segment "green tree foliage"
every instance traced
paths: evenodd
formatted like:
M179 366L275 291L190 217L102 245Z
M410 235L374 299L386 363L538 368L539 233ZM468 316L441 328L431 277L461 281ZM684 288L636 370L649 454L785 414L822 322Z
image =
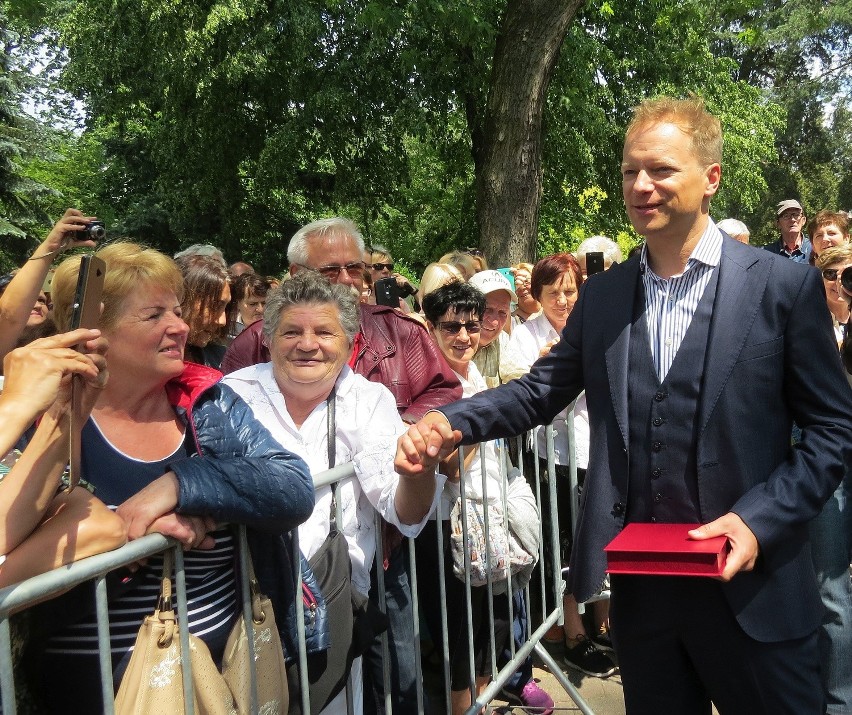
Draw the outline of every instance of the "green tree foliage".
M482 180L488 147L501 139L493 120L524 104L523 89L500 94L522 75L521 62L496 63L501 51L542 40L512 23L513 3L483 0L449 4L443 0L343 0L334 2L267 0L104 0L30 0L32 25L57 29L62 43L55 55L68 58L62 81L88 109L85 132L49 141L53 159L28 162L28 175L96 208L117 232L142 238L169 250L197 240L218 243L232 260L242 256L269 273L283 266L286 240L302 222L340 212L362 224L369 240L386 245L417 270L451 247L492 244L491 258L506 259L513 236L483 228L482 210L495 179ZM698 93L722 119L726 135L723 186L711 209L715 218L733 215L758 223L789 190L809 202L850 195L848 112L841 101L825 123L827 88L844 89L843 73L830 64L848 57L843 4L824 7L812 1L703 0L635 2L624 0L592 0L569 25L556 64L541 74L547 83L541 123L541 186L528 195L510 188L538 218L539 252L573 247L590 234L607 233L626 246L637 239L627 224L621 201L619 162L623 133L631 108L646 95ZM556 5L542 0L524 9L542 16ZM507 187L513 170L502 168ZM827 73L813 79L817 64Z

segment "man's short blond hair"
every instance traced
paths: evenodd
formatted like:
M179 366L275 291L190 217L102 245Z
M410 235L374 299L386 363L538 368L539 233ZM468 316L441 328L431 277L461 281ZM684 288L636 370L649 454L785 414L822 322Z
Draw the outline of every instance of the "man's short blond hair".
M672 123L691 138L695 154L702 164L708 166L722 161L722 133L720 120L707 111L703 99L696 97L685 99L677 99L670 97L660 97L645 100L636 107L626 133L628 137L636 130L655 124Z

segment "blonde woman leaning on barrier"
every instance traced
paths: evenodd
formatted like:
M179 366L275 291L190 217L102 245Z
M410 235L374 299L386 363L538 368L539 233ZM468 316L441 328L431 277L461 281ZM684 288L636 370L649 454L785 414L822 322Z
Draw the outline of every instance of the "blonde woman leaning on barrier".
M130 540L155 532L174 537L184 545L189 631L203 640L218 661L239 611L232 530L219 524L245 524L261 589L266 589L261 561L283 535L309 516L314 496L305 462L280 447L232 390L219 384L221 372L183 360L189 328L181 318L182 276L174 261L158 251L122 241L97 252L107 265L99 327L110 343L108 359L110 378L82 431L82 471L99 495L126 522ZM100 713L103 709L98 663L97 630L95 615L69 606L50 636L33 644L38 651L30 662L50 712ZM116 686L127 664L142 620L153 610L159 595L163 556L155 556L131 573L120 573L121 581L109 590L110 645ZM58 267L53 284L56 322L61 327L69 321L80 257L71 257ZM291 575L276 572L278 586ZM282 597L273 604L277 611L289 600Z
M84 557L119 547L125 542L126 532L123 522L82 486L69 493L57 491L67 459L71 427L69 418L71 377L75 375L82 378L83 415L87 415L107 379L105 358L106 342L97 331L80 329L72 332L38 340L7 355L4 361L5 388L0 398L0 454L10 455L3 463L11 469L0 482L0 513L3 523L0 533L0 583L3 587ZM39 423L28 445L16 460L10 451L26 429L39 417ZM86 355L72 348L83 342L92 353Z

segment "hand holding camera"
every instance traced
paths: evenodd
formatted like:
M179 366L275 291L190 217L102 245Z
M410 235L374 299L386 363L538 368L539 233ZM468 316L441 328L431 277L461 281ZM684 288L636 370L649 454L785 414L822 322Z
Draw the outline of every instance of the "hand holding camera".
M99 221L93 216L85 216L80 210L68 208L62 218L54 226L42 244L35 252L30 260L35 260L52 256L69 248L86 246L93 247L106 236L106 230L103 222Z

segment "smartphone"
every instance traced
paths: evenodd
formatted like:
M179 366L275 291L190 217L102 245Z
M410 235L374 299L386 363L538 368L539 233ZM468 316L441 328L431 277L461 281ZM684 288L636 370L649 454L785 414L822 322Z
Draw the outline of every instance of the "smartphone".
M401 295L397 281L395 277L389 277L375 281L373 289L377 305L382 305L399 308Z
M104 260L92 255L83 255L81 261L75 292L70 323L70 330L81 328L96 328L100 317L101 298L106 271L106 266Z
M604 271L604 256L603 252L590 252L586 254L586 275L589 276Z
M70 330L97 327L101 310L101 299L106 270L105 262L96 256L86 255L82 256L74 298L70 323ZM78 377L73 377L71 384L71 396L68 493L79 483L81 467L81 428L85 419L81 406L81 385ZM76 347L81 352L84 348L82 344Z

